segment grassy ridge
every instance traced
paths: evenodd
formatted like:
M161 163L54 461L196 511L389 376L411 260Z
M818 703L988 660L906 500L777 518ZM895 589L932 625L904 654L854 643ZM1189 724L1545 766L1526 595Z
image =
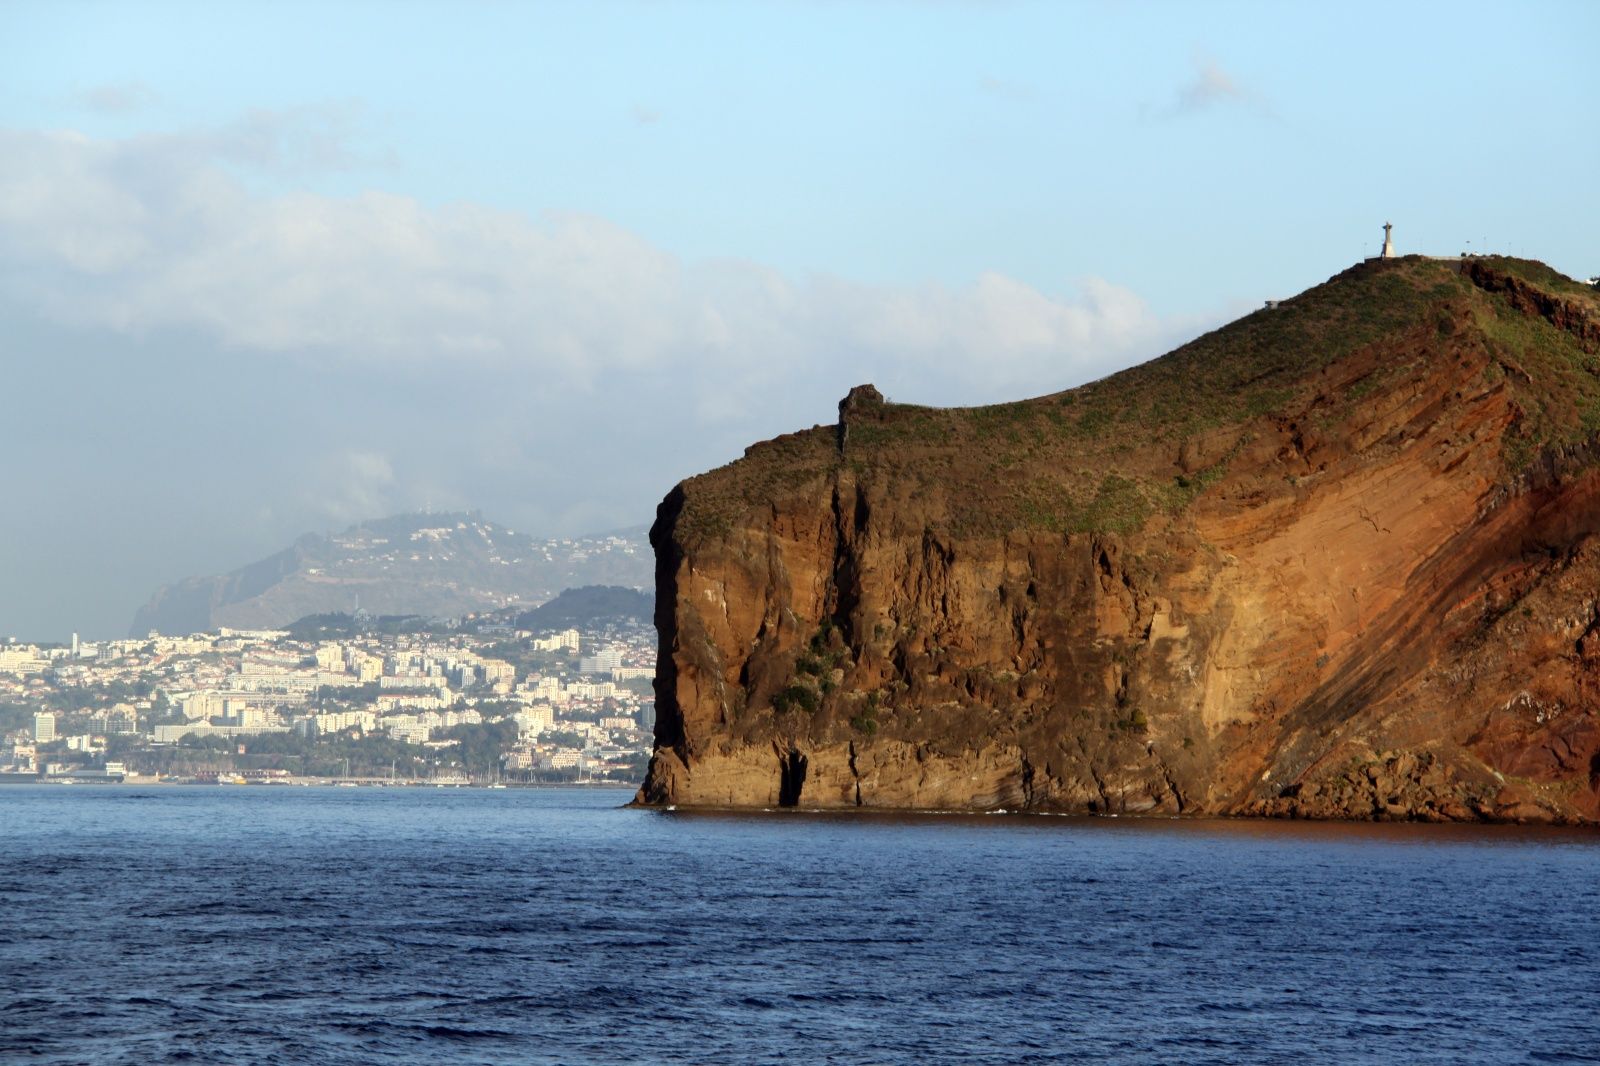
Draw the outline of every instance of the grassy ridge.
M894 493L925 499L958 534L997 534L1020 528L1064 532L1132 532L1158 513L1176 514L1225 474L1243 436L1266 417L1295 412L1327 386L1317 372L1355 354L1384 347L1445 357L1465 346L1482 345L1493 354L1490 374L1503 374L1528 415L1507 449L1510 473L1548 443L1572 443L1600 430L1600 361L1567 332L1514 309L1504 295L1482 291L1447 262L1411 257L1394 261L1361 263L1273 309L1261 309L1152 361L1070 391L987 407L943 409L890 403L851 423L842 456L833 427L821 427L756 446L742 460L692 480L680 531L692 539L723 534L749 509L828 478L840 465ZM1486 261L1563 298L1591 300L1593 291L1528 260ZM1394 362L1359 380L1334 401L1355 404L1407 368ZM1175 459L1185 442L1210 440L1210 462L1176 474Z

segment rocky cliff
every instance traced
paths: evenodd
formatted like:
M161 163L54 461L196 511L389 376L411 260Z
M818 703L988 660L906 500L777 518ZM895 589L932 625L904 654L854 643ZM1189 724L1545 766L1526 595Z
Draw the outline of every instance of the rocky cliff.
M837 422L753 446L739 462L682 483L661 504L654 530L660 641L656 749L638 801L648 804L1145 812L1448 820L1596 821L1600 813L1600 309L1595 292L1536 263L1494 257L1456 262L1410 258L1363 263L1274 308L1260 310L1153 362L1072 391L990 408L934 409L888 403L869 386L851 391Z

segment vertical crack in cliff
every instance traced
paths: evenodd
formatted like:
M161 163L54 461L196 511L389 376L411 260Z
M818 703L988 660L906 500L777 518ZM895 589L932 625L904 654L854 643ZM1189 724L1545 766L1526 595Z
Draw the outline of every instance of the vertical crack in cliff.
M1169 765L1156 753L1153 744L1148 750L1155 762L1163 778L1177 805L1178 813L1184 813L1188 805L1181 789L1176 781Z
M1023 591L1021 602L1012 602L1011 607L1011 626L1014 648L1011 658L1012 664L1020 669L1024 661L1024 651L1029 642L1031 617L1038 604L1038 591L1037 582L1030 577ZM1001 590L1002 600L1007 599L1007 590L1003 585ZM1028 561L1030 572L1034 564L1031 556Z
M848 485L852 498L847 505L844 495L847 486L836 476L831 499L834 538L831 583L823 608L840 632L848 648L859 644L855 630L855 621L859 599L860 576L855 541L864 534L869 518L869 507L858 485Z
M1105 780L1096 768L1089 753L1083 735L1074 737L1083 760L1084 767L1100 796L1100 813L1109 813L1113 810L1109 792ZM1094 810L1092 801L1089 809Z
M854 782L854 800L857 807L862 806L861 783L859 770L857 764L857 751L855 742L851 740L848 745L848 766Z
M798 805L807 773L808 758L795 747L791 745L787 752L779 755L780 774L779 807L794 807Z

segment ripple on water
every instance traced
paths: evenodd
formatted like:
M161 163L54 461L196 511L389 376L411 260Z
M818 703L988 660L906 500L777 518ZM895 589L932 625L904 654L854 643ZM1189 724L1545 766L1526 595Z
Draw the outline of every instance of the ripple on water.
M1586 833L1446 827L1361 827L1012 817L757 817L620 810L626 792L194 789L13 789L1 795L0 1060L37 1062L540 1063L964 1062L1338 1062L1597 1061L1600 1032L1600 838Z

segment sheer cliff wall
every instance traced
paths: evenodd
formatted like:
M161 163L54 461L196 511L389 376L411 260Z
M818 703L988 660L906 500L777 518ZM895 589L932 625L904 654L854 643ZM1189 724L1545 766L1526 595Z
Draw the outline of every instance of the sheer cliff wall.
M1468 268L1407 259L1359 266L1273 310L1258 312L1162 359L1078 390L1000 407L941 410L890 404L865 386L842 402L839 422L753 447L740 462L680 484L661 505L651 538L657 554L658 745L638 800L652 804L1258 814L1333 817L1594 821L1600 814L1600 484L1593 433L1600 427L1600 338L1592 295L1517 261L1483 260Z

